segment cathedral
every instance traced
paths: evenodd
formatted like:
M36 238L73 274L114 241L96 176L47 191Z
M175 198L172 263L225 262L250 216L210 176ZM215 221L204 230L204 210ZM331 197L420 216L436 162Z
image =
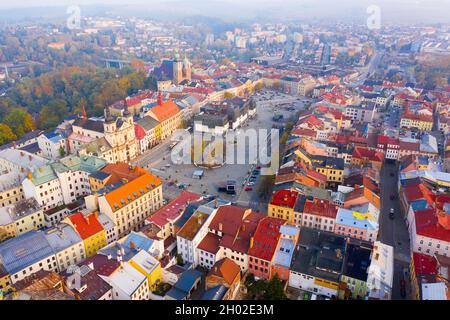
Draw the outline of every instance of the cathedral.
M191 64L185 55L184 59L181 59L179 53L175 54L175 55L173 60L163 60L161 66L156 68L153 73L158 81L170 80L176 85L180 84L186 80L191 81Z

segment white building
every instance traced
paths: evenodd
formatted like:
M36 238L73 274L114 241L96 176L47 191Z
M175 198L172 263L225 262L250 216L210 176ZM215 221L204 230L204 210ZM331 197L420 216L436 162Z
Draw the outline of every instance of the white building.
M149 300L149 292L148 278L142 274L130 265L126 263L123 263L120 268L107 277L105 276L100 276L113 287L113 300Z
M9 172L14 172L25 173L36 170L36 169L45 165L48 163L48 160L39 156L37 156L29 152L15 149L7 149L0 151L0 173Z
M177 232L177 251L181 256L184 262L192 263L195 268L198 265L200 260L199 253L197 249L198 246L208 232L208 228L209 224L214 217L218 209L203 205L198 208L181 229Z
M68 143L67 139L60 134L56 132L47 133L43 134L38 137L38 144L44 157L51 160L55 160L63 157L68 154Z
M45 232L45 236L50 245L55 253L59 271L64 271L70 266L74 266L83 261L86 257L85 249L83 240L71 226L67 224L62 224L57 227L51 229Z
M83 197L91 193L89 181L89 175L94 172L97 171L106 165L106 161L95 157L83 156L69 156L57 162L46 165L39 168L33 173L28 176L22 183L24 193L26 198L34 197L43 207L44 211L60 206L64 204L69 204L75 202L78 198Z
M367 281L368 295L370 299L390 300L391 298L393 283L394 259L394 251L393 247L382 243L379 241L375 241L373 249L371 263L367 271L368 273Z
M106 233L107 243L108 245L118 240L118 232L117 227L114 223L107 215L100 213L98 216L98 220L104 229Z

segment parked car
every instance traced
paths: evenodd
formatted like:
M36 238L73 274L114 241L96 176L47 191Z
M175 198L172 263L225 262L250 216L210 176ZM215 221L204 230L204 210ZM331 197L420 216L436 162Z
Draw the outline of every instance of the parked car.
M251 191L254 189L252 187L248 186L247 187L246 186L244 190L247 191Z
M255 184L255 183L251 181L247 183L247 186L254 186Z

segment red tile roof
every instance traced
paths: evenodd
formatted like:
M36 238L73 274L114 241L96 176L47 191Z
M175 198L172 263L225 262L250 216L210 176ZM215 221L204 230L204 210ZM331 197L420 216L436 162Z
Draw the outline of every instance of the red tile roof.
M366 148L364 147L355 147L352 154L352 158L361 159L366 159L370 161L382 162L384 158L384 154L383 152L379 152L375 150Z
M235 206L228 205L226 206L221 206L214 217L209 226L210 229L222 232L222 233L231 235L235 235L238 230L241 226L244 217L250 213L252 209L243 208Z
M404 193L409 203L416 200L424 198L423 192L422 191L420 187L420 185L412 185L414 186L409 186L404 188Z
M272 197L270 204L277 206L279 206L293 208L296 202L296 200L298 196L298 192L294 191L286 190L277 190L279 191L275 191Z
M311 137L315 138L317 135L316 131L311 129L301 128L297 128L292 131L292 135L297 136L304 136Z
M250 239L254 234L260 221L266 216L256 212L252 212L245 217L240 227L235 234L224 234L220 244L222 247L227 248L242 253L247 253L250 247Z
M145 138L146 134L144 129L139 124L135 124L135 135L138 140L141 140Z
M418 142L411 142L402 140L401 139L399 143L401 151L402 150L405 150L419 152L420 150L420 143Z
M286 223L281 219L266 217L260 221L253 237L253 242L248 252L248 255L264 260L268 261L272 261L280 237L280 233L279 231L280 227Z
M84 240L104 230L104 229L94 213L85 216L80 212L67 216L80 236Z
M303 212L307 214L311 214L324 217L331 218L336 218L338 207L327 200L315 199L313 201L307 200L304 206Z
M165 206L157 211L152 215L146 219L146 223L153 223L161 227L162 227L170 221L168 220L173 220L180 216L188 204L194 202L199 201L202 197L198 194L187 191L183 191L180 195Z
M446 229L439 224L438 219L433 209L425 209L427 210L416 211L415 213L416 231L417 235L440 240L450 242L450 230Z
M219 250L219 246L221 238L217 235L212 233L208 233L198 245L198 249L209 252L209 253L216 254Z
M437 261L434 257L427 255L415 252L413 252L413 258L415 271L416 275L436 275L437 273Z

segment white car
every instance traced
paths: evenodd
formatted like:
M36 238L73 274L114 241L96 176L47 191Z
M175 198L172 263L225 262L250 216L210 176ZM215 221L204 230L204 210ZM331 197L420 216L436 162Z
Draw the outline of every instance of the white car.
M255 183L251 181L247 183L247 186L254 186L255 184Z

